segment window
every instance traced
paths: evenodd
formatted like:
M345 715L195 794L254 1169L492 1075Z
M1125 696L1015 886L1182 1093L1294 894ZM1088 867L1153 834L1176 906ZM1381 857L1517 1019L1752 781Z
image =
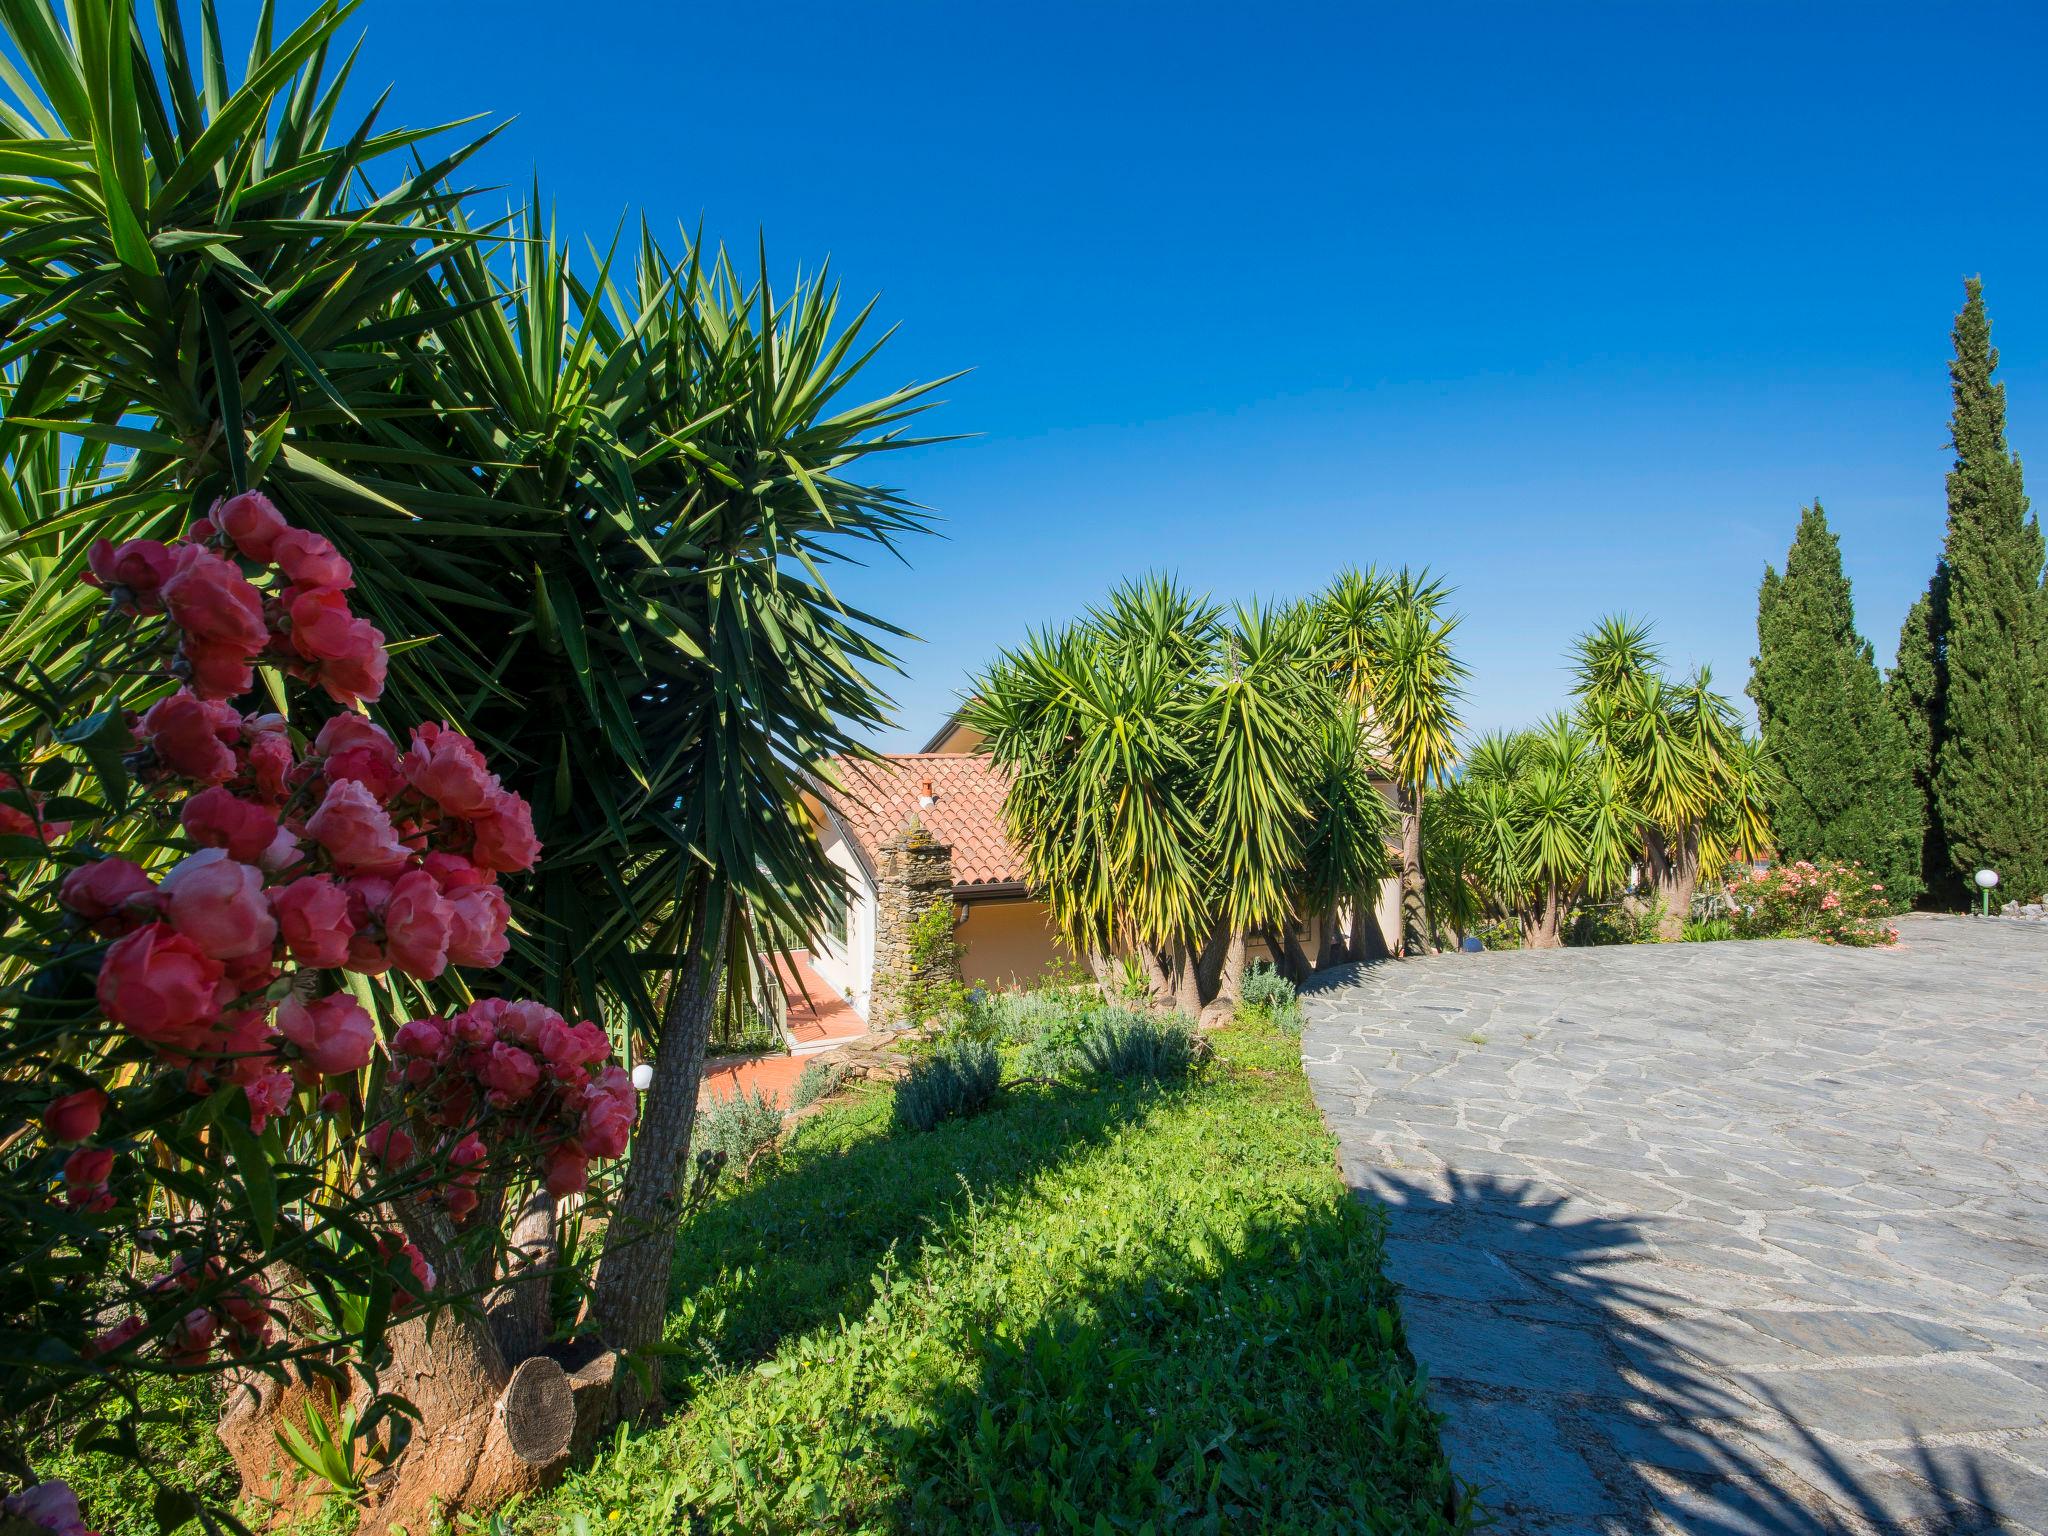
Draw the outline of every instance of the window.
M835 878L829 879L827 895L828 907L826 919L825 936L833 947L843 952L847 947L849 916L849 896L844 874L835 868Z

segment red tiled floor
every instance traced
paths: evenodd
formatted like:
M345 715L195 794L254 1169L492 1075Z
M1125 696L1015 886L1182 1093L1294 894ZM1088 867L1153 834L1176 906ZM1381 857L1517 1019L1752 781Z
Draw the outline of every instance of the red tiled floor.
M792 1043L800 1050L817 1042L847 1040L865 1034L867 1026L850 1004L812 968L807 951L775 956L776 970L784 991L787 1009L787 1030Z

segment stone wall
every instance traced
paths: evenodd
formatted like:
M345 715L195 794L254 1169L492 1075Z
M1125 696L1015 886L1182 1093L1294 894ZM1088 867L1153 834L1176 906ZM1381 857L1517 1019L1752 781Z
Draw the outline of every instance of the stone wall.
M954 879L950 846L939 843L915 820L877 850L873 991L868 1021L871 1028L899 1027L906 1022L901 998L906 984L915 979L911 959L911 931L918 919L934 905L944 904L950 912ZM957 980L957 960L949 969Z

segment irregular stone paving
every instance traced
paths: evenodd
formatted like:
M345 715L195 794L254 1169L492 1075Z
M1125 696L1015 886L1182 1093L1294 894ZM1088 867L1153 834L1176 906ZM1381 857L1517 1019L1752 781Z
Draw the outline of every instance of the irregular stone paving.
M1326 972L1308 991L1303 1057L1353 1187L1390 1205L1389 1272L1402 1287L1407 1337L1449 1419L1447 1450L1505 1533L2048 1532L2048 934L2033 925L1912 917L1895 950L1857 951L1796 942L1731 942L1436 957Z

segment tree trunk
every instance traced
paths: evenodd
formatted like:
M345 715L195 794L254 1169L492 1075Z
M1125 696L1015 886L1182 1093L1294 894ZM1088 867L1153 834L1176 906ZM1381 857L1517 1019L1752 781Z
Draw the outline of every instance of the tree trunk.
M1172 1005L1175 993L1171 970L1171 949L1164 950L1149 943L1139 943L1137 947L1155 1005L1165 1007Z
M552 1332L551 1304L551 1273L558 1259L555 1224L555 1201L544 1186L536 1186L525 1202L512 1229L506 1262L507 1278L488 1303L487 1315L502 1353L507 1360L517 1362L543 1351Z
M1421 787L1404 787L1399 791L1401 823L1402 954L1407 955L1426 955L1436 953L1427 907L1421 844Z
M1392 952L1379 920L1378 889L1374 888L1370 894L1362 890L1354 895L1352 909L1352 932L1350 946L1350 958L1356 961L1377 961L1389 958Z
M1201 954L1182 943L1176 943L1172 951L1173 965L1171 976L1173 1007L1191 1019L1199 1018L1203 1003L1201 981Z
M1546 891L1538 906L1524 911L1521 916L1523 947L1529 949L1548 949L1562 947L1561 927L1562 904L1556 889Z
M1647 838L1646 862L1654 891L1661 906L1657 924L1657 936L1660 941L1682 940L1685 921L1689 919L1699 876L1698 832L1689 828L1678 838L1668 842L1661 830L1653 829Z
M626 1366L618 1383L618 1415L633 1416L659 1396L659 1362L648 1353L660 1340L667 1306L676 1230L688 1184L689 1152L704 1063L723 962L716 936L705 932L709 898L701 898L691 935L706 952L678 978L666 1009L650 1087L644 1096L623 1184L596 1275L592 1308L600 1335Z
M1228 933L1215 996L1234 1003L1241 1001L1243 976L1246 962L1247 935L1240 929L1232 929Z
M1199 994L1203 1008L1225 995L1224 989L1227 976L1229 980L1229 997L1234 1003L1237 982L1230 972L1230 960L1233 941L1237 938L1226 924L1219 922L1212 931L1199 956L1196 969ZM1238 952L1238 971L1242 969L1242 948Z

